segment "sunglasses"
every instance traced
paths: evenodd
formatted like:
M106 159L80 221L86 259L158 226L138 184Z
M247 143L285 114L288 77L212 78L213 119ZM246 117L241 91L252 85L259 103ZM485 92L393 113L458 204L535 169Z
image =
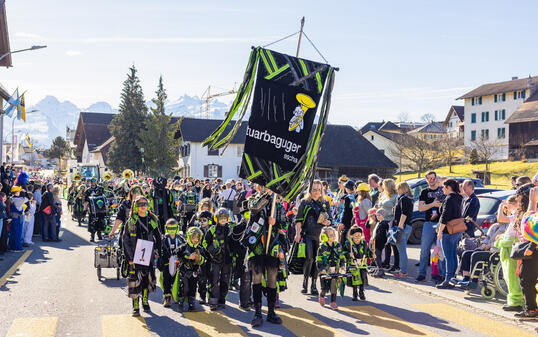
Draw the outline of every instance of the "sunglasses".
M148 203L137 203L137 206L140 207L147 207L148 205Z

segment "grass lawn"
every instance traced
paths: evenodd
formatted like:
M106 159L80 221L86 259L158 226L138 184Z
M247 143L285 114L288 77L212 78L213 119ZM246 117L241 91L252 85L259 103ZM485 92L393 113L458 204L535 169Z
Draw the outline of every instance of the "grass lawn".
M511 188L510 179L511 175L528 176L531 178L538 172L538 163L529 163L518 161L504 161L500 162L494 162L489 165L491 173L491 185L487 185L496 188ZM481 164L475 165L467 164L465 165L452 165L452 173L449 172L448 166L446 166L435 169L436 173L442 176L460 176L475 177L472 173L473 170L485 170L485 164ZM405 180L413 178L417 178L417 173L406 173L401 175L401 179ZM398 181L400 181L400 175L397 175ZM424 172L420 175L424 177Z

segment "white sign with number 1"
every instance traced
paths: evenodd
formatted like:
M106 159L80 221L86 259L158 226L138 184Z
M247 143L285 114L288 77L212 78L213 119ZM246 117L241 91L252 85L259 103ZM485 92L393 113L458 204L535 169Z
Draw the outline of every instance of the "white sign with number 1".
M153 257L153 243L154 242L145 240L139 239L137 241L133 262L136 264L145 266L149 266L150 262Z

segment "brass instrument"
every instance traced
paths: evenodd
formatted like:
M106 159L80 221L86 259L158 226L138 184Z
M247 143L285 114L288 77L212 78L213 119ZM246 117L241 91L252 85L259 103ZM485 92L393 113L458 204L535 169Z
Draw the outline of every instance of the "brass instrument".
M81 174L78 172L76 172L73 177L73 180L76 181L80 181L82 178Z
M134 175L133 171L129 169L127 169L123 171L123 177L128 180L130 180Z
M105 172L103 176L103 179L106 181L110 181L112 178L112 174L111 176L110 172Z

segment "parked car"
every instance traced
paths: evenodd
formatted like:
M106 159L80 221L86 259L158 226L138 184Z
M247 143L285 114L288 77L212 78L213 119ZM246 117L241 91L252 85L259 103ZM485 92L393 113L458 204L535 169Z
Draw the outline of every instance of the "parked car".
M423 224L425 220L425 212L421 212L418 210L418 206L420 194L424 189L428 187L428 184L425 178L419 178L415 179L411 179L407 180L413 194L414 202L414 209L412 221L411 223L412 227L412 232L407 243L412 244L420 244ZM480 179L465 177L444 177L447 178L454 179L460 183L468 179L473 181L475 185L475 193L478 197L479 194L492 192L493 191L498 191L498 189L488 188L484 187Z
M492 192L479 195L478 196L480 203L480 207L479 212L477 218L477 223L480 227L486 231L493 224L497 222L497 214L498 208L501 202L506 199L510 196L515 194L516 190L502 190L500 191Z

